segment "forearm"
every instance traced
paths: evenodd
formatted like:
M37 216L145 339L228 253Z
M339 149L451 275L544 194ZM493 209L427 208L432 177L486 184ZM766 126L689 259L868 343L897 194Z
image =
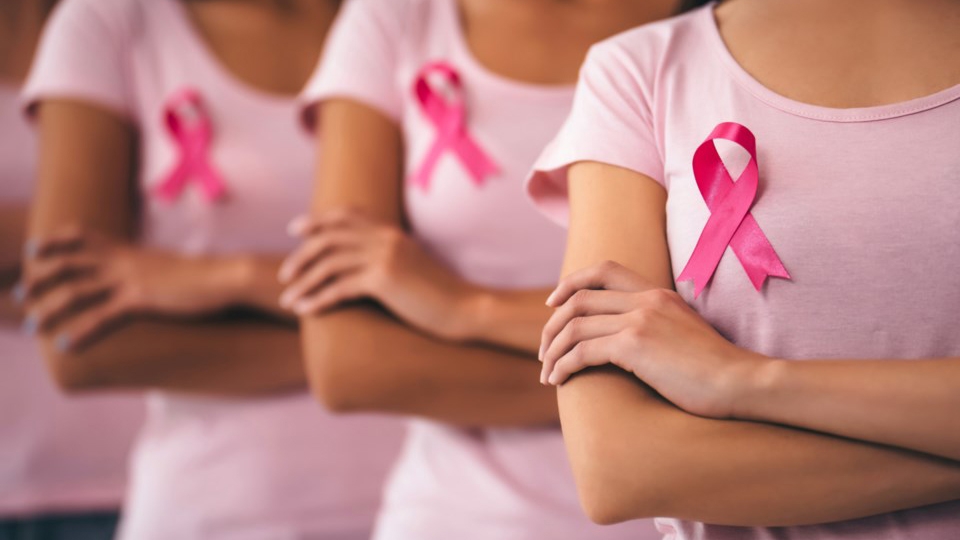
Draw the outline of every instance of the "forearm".
M568 382L559 392L560 413L568 449L584 504L594 519L606 522L656 516L668 516L719 524L749 526L780 526L823 523L878 514L960 498L960 466L952 462L916 453L789 428L752 422L713 420L690 415L659 399L633 379L613 370L587 373Z
M549 317L552 311L544 302L551 289L509 290L479 289L468 302L463 332L466 341L487 343L533 354L537 353L540 343L540 334L544 324Z
M558 417L554 392L537 384L538 363L531 357L479 346L452 344L423 335L371 307L347 307L321 316L304 319L302 332L308 375L315 393L329 408L343 412L360 411L375 411L417 416L463 426L523 426L555 424Z
M851 438L895 446L960 460L960 421L957 416L960 406L960 358L931 360L859 360L773 361L762 364L756 375L747 380L735 405L735 415L740 418L785 424Z
M222 395L258 395L296 390L305 387L305 376L301 359L299 339L295 328L277 323L243 319L230 321L202 322L132 321L77 352L63 352L57 349L54 338L43 338L43 346L48 363L59 384L67 390L80 391L103 389L161 389L180 392Z

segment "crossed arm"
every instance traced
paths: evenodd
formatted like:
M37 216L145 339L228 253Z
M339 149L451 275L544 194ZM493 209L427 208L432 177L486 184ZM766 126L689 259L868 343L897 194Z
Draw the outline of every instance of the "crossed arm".
M272 393L302 388L305 383L296 326L275 316L281 312L275 301L281 290L275 278L280 258L253 254L216 258L186 258L174 253L151 252L135 243L136 157L136 129L118 116L89 104L67 100L49 100L39 105L40 157L39 179L28 233L36 252L25 261L25 281L29 294L26 306L29 326L38 332L48 364L57 382L68 391L108 388L158 388L189 392L236 395ZM272 317L225 314L227 309L244 307ZM57 245L56 237L64 238L64 230L71 230L68 240Z
M553 392L537 383L538 365L534 358L539 330L550 313L542 303L547 291L503 292L468 285L421 251L404 229L401 172L401 134L397 125L370 108L348 100L333 100L320 106L323 147L313 208L315 217L349 207L377 224L329 224L328 238L347 235L386 237L387 248L378 249L379 256L343 271L324 274L318 297L329 297L331 291L350 289L349 297L371 303L345 302L346 292L336 307L326 307L302 317L304 351L311 385L319 400L336 411L382 411L421 416L454 424L476 426L519 426L556 423L557 411ZM324 239L322 224L315 240L324 247L303 251L290 260L316 259L310 264L322 270L344 250ZM357 240L361 247L371 241ZM291 289L309 289L295 284Z
M670 516L719 524L753 526L780 526L825 523L911 508L960 498L960 465L949 459L924 453L920 450L952 456L951 435L936 438L927 418L928 435L901 448L877 443L907 442L907 437L896 437L898 423L905 423L906 412L923 410L908 389L904 398L878 405L880 412L862 413L863 403L873 404L880 388L893 389L892 378L903 374L903 366L893 367L868 387L858 412L852 412L854 399L842 397L854 376L839 370L855 370L852 365L812 367L776 398L757 398L751 410L761 409L776 399L784 402L773 408L782 412L753 419L718 419L696 416L670 403L626 371L611 367L587 369L569 380L558 391L561 421L583 504L593 520L606 523L651 516ZM660 290L673 289L665 233L665 193L655 182L636 173L597 163L579 163L570 169L571 224L565 274L609 260L618 262ZM829 371L847 381L829 389L814 381ZM798 412L805 397L828 396L807 412ZM949 411L952 396L938 392L940 412ZM664 378L647 377L657 381L659 394L669 394ZM935 413L942 428L950 424L949 417ZM866 418L874 419L858 430L849 427ZM886 429L877 431L877 418L886 418ZM901 435L914 435L917 429L901 431ZM646 376L648 372L623 364ZM634 231L631 235L616 234L624 230ZM662 304L663 294L652 295Z

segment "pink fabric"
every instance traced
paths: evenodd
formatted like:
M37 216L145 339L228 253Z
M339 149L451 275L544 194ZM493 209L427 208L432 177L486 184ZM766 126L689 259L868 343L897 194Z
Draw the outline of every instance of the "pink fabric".
M23 334L15 323L0 322L0 518L51 512L74 512L119 508L125 486L127 453L144 414L142 398L125 396L66 398L53 386L35 341ZM18 101L18 89L0 84L0 201L6 204L28 204L32 189L37 158L35 137L20 112Z
M522 181L544 143L555 133L570 107L574 88L533 85L506 79L485 69L472 57L461 34L455 0L355 0L347 5L333 33L321 68L304 92L303 101L308 105L333 98L351 99L372 108L402 126L406 152L406 209L413 233L432 253L469 281L498 288L548 287L557 281L564 245L564 234L541 218L523 197ZM530 429L459 429L432 421L412 421L404 452L389 483L375 538L379 540L457 540L622 539L652 538L656 533L650 522L602 528L589 522L581 512L559 429L552 428ZM413 177L437 139L435 126L416 98L415 83L422 67L441 61L456 70L463 85L460 94L467 118L465 130L500 169L479 184L455 152L445 152L435 163L428 190L419 188Z
M649 176L667 189L667 234L675 277L688 260L710 214L693 175L693 155L706 136L720 122L738 122L756 134L760 185L752 213L792 276L792 280L770 279L758 294L732 250L724 254L706 291L695 300L693 283L678 283L679 293L723 334L745 348L784 358L908 358L960 356L956 309L960 302L960 274L946 270L960 264L960 216L955 205L960 198L960 85L913 101L886 106L840 110L802 104L771 92L739 67L723 45L710 6L679 18L633 30L595 46L584 65L573 111L557 137L539 159L528 190L546 213L561 221L566 221L566 171L569 164L587 160L623 167ZM960 503L949 503L841 523L793 528L736 528L670 520L657 523L669 539L705 539L930 540L960 537ZM735 178L750 158L740 148L723 145L720 154Z
M239 82L220 65L194 30L183 5L178 0L72 0L61 5L50 22L24 95L28 103L59 98L84 101L129 119L140 131L140 191L145 196L162 181L179 158L178 147L169 135L164 115L168 99L187 88L195 89L203 101L214 132L207 158L229 187L229 198L210 205L192 183L172 203L144 196L143 244L184 253L256 252L283 255L297 243L284 232L288 220L305 209L311 192L314 144L296 122L294 99L265 93ZM306 392L261 399L202 398L159 392L150 396L147 422L133 458L132 481L120 538L132 540L252 539L277 540L313 538L358 540L368 538L384 479L402 441L401 423L378 417L356 416L337 418L323 412Z

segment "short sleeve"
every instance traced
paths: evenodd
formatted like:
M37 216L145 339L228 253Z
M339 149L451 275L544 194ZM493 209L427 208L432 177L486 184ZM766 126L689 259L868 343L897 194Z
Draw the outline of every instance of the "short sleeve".
M580 161L593 161L621 167L646 175L663 185L664 171L662 156L657 143L652 110L650 85L646 83L644 67L616 42L605 42L592 47L581 71L571 112L557 135L540 155L526 184L527 193L542 212L554 221L566 225L568 218L568 206L567 172L570 166Z
M100 0L64 0L55 10L46 26L21 97L28 116L32 117L38 102L49 99L66 98L89 102L127 117L133 117L133 103L129 70L125 52L129 50L129 32L131 21L123 19L130 13L130 6L117 6L117 2Z
M300 96L301 118L310 130L315 129L315 109L320 102L334 98L344 98L357 101L376 110L398 123L402 113L402 96L397 84L397 57L403 35L404 17L409 0L350 0L334 24L318 67Z

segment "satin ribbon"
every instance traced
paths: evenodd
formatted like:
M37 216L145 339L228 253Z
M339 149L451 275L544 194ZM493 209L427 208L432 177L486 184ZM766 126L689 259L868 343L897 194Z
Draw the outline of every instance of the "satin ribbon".
M466 130L466 110L463 100L463 90L460 76L454 68L445 62L439 61L425 65L418 74L414 86L414 93L422 111L437 131L437 137L422 161L413 174L411 182L425 190L429 188L432 175L441 156L446 152L453 152L465 167L474 183L480 187L488 177L499 172L498 166L484 151ZM449 100L433 89L428 79L433 74L439 75L447 85L451 95Z
M193 180L198 186L204 200L211 203L224 197L227 191L226 185L218 171L209 163L209 153L213 132L211 120L197 91L190 89L184 89L172 95L164 105L164 114L167 128L169 133L175 142L179 153L178 161L153 190L154 195L165 201L174 201L179 197L189 181Z
M699 190L711 213L688 262L676 281L694 280L694 298L698 297L712 277L728 245L739 260L755 289L759 291L768 277L790 278L789 274L750 211L757 194L759 179L755 135L744 126L736 123L721 123L715 127L711 134L697 149L693 158L693 170ZM750 161L735 183L722 161L713 142L717 139L729 140L743 147L750 154Z

